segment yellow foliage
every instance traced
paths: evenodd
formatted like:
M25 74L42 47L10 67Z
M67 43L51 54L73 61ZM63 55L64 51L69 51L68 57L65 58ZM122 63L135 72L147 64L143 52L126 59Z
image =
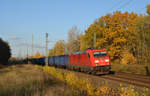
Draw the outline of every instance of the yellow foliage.
M150 16L150 4L148 5L147 6L147 12Z
M104 86L100 88L100 93L103 95L107 95L108 96L111 90L112 89L107 86Z
M97 20L92 24L91 24L85 32L85 35L81 37L81 42L85 42L83 43L81 43L81 49L85 49L91 47L89 48L93 48L93 40L94 32L96 32L96 42L97 48L106 48L111 51L109 51L110 57L113 59L121 59L121 52L125 50L124 48L128 48L132 53L132 54L136 51L131 49L134 49L136 44L138 43L136 39L136 31L138 18L137 14L133 13L134 12L128 13L129 12L122 13L119 11L117 11L112 14L108 14L105 16L103 16Z
M134 87L132 86L128 86L130 87L123 88L119 88L120 94L121 92L120 96L140 96L139 93L134 91ZM146 94L146 96L147 96L147 95Z
M54 46L55 47L49 50L49 56L55 56L64 55L65 53L65 44L63 40L59 40L59 42L58 40Z
M34 57L35 58L41 58L42 57L38 51L37 51Z
M74 89L78 89L79 91L83 91L87 92L88 96L140 96L138 92L134 90L134 87L132 86L124 88L121 86L118 88L113 89L106 85L98 87L97 88L93 86L89 80L84 78L79 78L76 76L75 75L73 72L65 73L63 71L55 69L54 67L43 67L42 69L47 72L51 75L57 78L65 83L69 85ZM148 96L146 92L147 92L147 88L145 92L144 90L143 96ZM37 67L36 65L35 67Z
M78 82L77 83L78 79L77 81L78 78L72 73L70 73L66 75L66 80L67 84L68 84L74 87L78 87L76 86Z
M136 58L133 56L134 55L126 51L122 53L122 56L121 63L125 65L130 64L135 64L136 62Z

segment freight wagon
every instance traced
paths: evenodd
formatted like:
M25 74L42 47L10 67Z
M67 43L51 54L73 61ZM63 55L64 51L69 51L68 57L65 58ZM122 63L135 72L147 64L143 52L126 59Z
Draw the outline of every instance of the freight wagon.
M53 56L48 58L48 62L49 66L61 67L69 69L78 71L85 72L93 74L105 74L109 73L109 72L111 68L110 59L108 55L107 54L107 50L105 49L100 49L94 50L88 49L88 50L77 52L73 53L73 54L57 56ZM45 63L45 58L41 58L37 60L38 59L35 59L30 62L33 62L37 64L41 64L44 65Z

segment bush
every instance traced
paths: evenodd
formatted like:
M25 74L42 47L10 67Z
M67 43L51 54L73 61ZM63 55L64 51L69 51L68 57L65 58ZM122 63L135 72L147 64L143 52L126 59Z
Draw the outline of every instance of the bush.
M62 81L66 84L71 86L74 89L72 90L77 90L78 95L74 95L77 96L150 96L149 94L149 90L147 88L143 90L143 92L139 93L141 92L135 91L135 90L134 86L122 87L122 85L119 86L121 87L116 88L112 88L107 85L103 85L103 86L96 87L91 83L89 79L85 78L80 78L76 76L73 72L69 72L65 73L64 71L55 69L54 67L38 67L44 71L48 72L50 75L55 77ZM71 96L75 96L73 95L68 95Z
M8 60L11 56L10 48L7 42L4 42L0 37L0 64L4 64L4 65L8 63Z
M136 62L136 58L132 55L134 54L132 54L127 51L126 51L122 53L122 57L123 56L121 60L121 63L125 65L130 64L135 64Z
M112 70L116 72L123 72L128 73L141 74L146 75L147 74L145 69L145 65L141 65L137 64L126 65L118 63L114 63L113 61L112 66Z

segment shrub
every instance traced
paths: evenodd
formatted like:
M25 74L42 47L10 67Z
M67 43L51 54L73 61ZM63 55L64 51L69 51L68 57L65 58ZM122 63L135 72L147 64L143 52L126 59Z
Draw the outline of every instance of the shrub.
M126 51L122 53L122 57L123 56L121 60L121 63L125 65L130 64L135 64L136 62L136 58L132 55L134 54L132 54L127 51Z
M57 78L65 83L69 85L74 89L72 90L76 90L77 88L77 92L81 94L80 95L81 96L149 96L148 89L144 90L142 94L140 94L140 92L135 91L133 86L130 86L125 88L120 85L120 87L116 88L110 88L109 86L105 85L98 87L98 88L93 86L91 82L87 79L83 78L79 78L72 72L66 73L60 70L58 70L53 67L39 67L45 71L49 73L49 74ZM75 95L75 96L79 96L79 95Z

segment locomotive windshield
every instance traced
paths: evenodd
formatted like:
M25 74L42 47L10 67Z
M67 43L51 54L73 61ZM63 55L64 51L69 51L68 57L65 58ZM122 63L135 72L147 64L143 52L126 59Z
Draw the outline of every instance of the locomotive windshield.
M105 51L101 51L103 52L95 52L93 53L94 57L107 56L107 52Z

